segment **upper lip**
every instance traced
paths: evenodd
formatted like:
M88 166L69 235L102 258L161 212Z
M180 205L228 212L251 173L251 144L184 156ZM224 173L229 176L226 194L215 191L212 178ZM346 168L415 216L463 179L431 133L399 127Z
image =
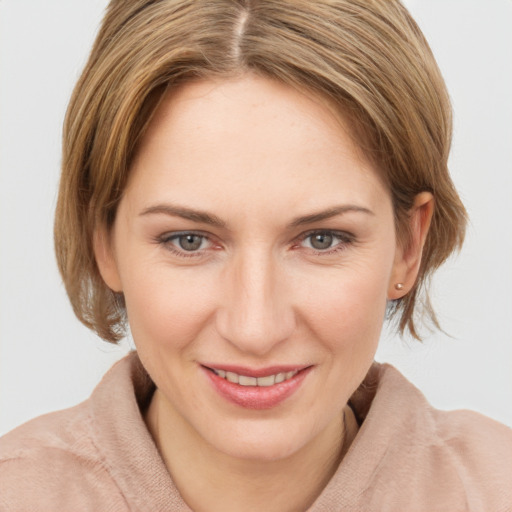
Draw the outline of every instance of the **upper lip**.
M252 368L244 366L224 364L207 363L201 365L211 370L215 369L218 370L222 370L235 373L239 375L258 378L259 377L263 377L294 371L300 371L307 368L312 365L275 365L259 368Z

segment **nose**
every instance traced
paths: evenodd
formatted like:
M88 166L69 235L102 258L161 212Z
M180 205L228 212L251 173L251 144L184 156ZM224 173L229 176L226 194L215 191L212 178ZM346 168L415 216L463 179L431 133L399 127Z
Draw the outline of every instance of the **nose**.
M279 344L289 339L295 328L295 314L286 277L271 256L260 254L244 254L232 262L224 274L222 286L226 292L222 296L222 303L217 311L216 321L218 333L241 352L261 357L269 353Z

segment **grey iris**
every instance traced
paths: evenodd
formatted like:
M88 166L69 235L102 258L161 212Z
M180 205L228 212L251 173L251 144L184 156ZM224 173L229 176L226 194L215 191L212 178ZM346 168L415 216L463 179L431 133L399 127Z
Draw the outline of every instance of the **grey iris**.
M202 237L198 235L192 234L186 234L188 235L183 235L179 237L178 241L181 248L186 251L193 251L199 249L201 245L202 241Z
M314 249L321 250L328 249L332 244L333 240L333 236L329 234L325 233L320 233L311 236L311 245Z

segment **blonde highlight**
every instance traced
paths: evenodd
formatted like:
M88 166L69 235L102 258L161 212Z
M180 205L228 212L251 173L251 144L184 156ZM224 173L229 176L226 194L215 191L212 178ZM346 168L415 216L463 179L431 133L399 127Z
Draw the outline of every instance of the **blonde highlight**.
M97 226L111 227L129 176L130 166L140 139L165 91L191 80L216 77L227 78L250 72L274 79L327 100L353 128L353 134L364 154L375 162L392 194L398 237L407 244L407 217L415 195L429 190L435 198L435 210L416 285L395 307L399 330L419 338L417 311L422 310L434 326L439 326L428 298L428 277L463 243L466 213L449 176L447 163L451 139L451 108L444 82L428 44L409 13L398 1L358 0L210 0L204 3L191 0L115 0L110 3L88 61L71 98L64 126L62 172L55 224L55 243L58 265L77 318L104 339L115 343L123 336L126 321L122 296L109 290L101 278L94 257L92 237Z

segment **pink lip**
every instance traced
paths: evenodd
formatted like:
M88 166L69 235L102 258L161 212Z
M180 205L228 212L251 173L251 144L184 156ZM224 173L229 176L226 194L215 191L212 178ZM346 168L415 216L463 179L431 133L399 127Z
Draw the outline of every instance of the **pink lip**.
M277 406L297 391L312 367L307 367L302 369L292 378L283 382L269 387L247 386L243 386L229 381L217 375L206 367L202 368L213 387L221 396L230 402L247 409L259 410L270 409ZM238 374L254 377L261 377L283 372L296 370L298 367L274 367L257 370L253 370L232 366L223 366L220 368L215 366L216 369L222 369L226 371L233 371Z

